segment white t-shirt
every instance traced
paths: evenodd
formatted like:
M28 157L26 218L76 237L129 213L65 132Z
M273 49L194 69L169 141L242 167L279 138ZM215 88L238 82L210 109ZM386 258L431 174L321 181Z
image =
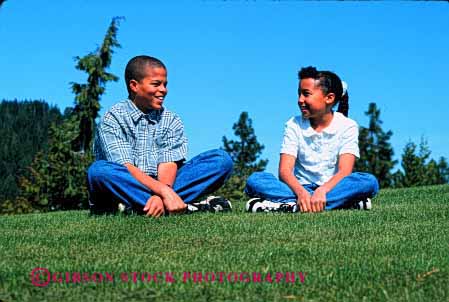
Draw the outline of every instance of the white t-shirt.
M293 117L285 124L284 137L280 153L292 155L296 158L294 173L298 180L302 184L309 184L313 183L321 185L328 181L338 170L338 158L340 154L349 153L359 157L358 136L358 127L357 123L338 112L334 112L333 118L329 126L322 130L322 132L316 132L311 126L309 120L299 116Z

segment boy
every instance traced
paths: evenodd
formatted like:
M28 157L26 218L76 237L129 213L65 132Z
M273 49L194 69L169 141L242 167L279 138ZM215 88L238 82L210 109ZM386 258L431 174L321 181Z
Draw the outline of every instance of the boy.
M183 124L179 116L163 107L167 93L167 69L160 60L149 56L136 56L129 61L125 70L125 77L128 93L128 99L114 105L104 116L98 126L94 146L96 160L88 170L88 182L91 213L115 212L119 211L145 213L147 216L158 217L166 213L182 213L200 210L221 211L231 210L231 203L224 198L212 196L199 203L193 202L198 198L219 188L230 175L233 164L229 155L221 150L211 150L203 153L184 163L187 151L187 139L184 135Z
M379 186L377 180L372 174L352 172L356 157L359 157L358 138L358 128L357 123L339 112L334 112L333 108L337 103L341 103L338 109L343 108L347 111L348 94L343 90L343 83L336 74L328 71L318 71L313 67L301 68L299 74L298 104L302 115L291 118L286 124L280 157L279 172L279 180L269 173L254 173L248 178L245 191L251 198L248 202L246 207L249 212L268 211L275 211L294 212L299 211L316 213L325 210L348 208L359 208L367 209L371 208L371 198L378 192Z

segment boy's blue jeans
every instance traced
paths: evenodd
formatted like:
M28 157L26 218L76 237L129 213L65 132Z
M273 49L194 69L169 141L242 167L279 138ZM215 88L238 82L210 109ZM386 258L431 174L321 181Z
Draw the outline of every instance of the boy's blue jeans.
M354 172L340 181L331 191L326 194L327 201L325 209L327 210L347 208L351 207L355 202L375 196L379 190L379 185L377 179L372 175L368 173ZM283 203L290 202L297 202L297 197L289 186L279 180L271 173L259 172L255 172L248 178L244 193L251 197L257 197L275 202ZM316 184L306 184L302 186L312 195L314 190L320 186Z
M128 208L140 213L153 192L134 178L125 166L109 161L100 160L93 163L89 168L87 174L90 208L93 213L113 212L117 210L117 203L123 203ZM178 170L173 189L185 203L190 203L203 195L208 194L216 190L222 186L231 173L233 165L232 159L225 151L217 149L204 152L198 155L187 162Z

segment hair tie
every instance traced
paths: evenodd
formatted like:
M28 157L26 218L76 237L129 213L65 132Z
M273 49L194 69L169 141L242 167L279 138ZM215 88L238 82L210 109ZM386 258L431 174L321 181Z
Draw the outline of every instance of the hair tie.
M343 96L347 93L348 85L345 81L341 81L343 89L343 91L342 96Z

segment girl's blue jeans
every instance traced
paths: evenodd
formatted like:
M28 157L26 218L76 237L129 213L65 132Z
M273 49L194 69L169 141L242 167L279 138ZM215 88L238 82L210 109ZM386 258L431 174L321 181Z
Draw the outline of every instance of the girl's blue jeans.
M326 210L338 209L351 207L354 203L364 199L373 197L379 192L379 185L377 179L372 175L368 173L354 172L340 181L331 191L326 194ZM250 198L257 197L275 202L283 203L290 202L297 202L297 197L289 186L277 179L273 174L264 172L255 172L248 178L245 190L245 192ZM320 186L313 183L302 185L310 194Z

